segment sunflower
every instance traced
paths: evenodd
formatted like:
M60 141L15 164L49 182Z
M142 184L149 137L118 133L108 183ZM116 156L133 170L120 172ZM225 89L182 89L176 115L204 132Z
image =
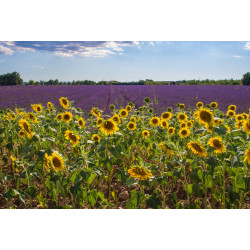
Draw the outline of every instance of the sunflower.
M227 115L231 117L232 119L235 115L235 111L231 110L228 110L227 113Z
M11 157L12 167L13 171L19 172L19 171L16 167L16 160L17 160L15 156L14 158L11 154L10 159Z
M97 125L100 126L102 124L103 120L103 118L97 118Z
M244 116L240 114L239 114L235 116L235 120L238 122L244 120Z
M211 108L215 109L216 107L217 109L218 103L217 102L213 102L210 104Z
M111 119L110 119L106 121L101 124L99 129L106 135L111 135L115 132L119 130L119 129L116 123Z
M7 113L7 114L10 118L11 120L15 121L16 117L15 115L11 113Z
M142 136L145 138L149 136L150 135L149 131L145 130L142 132Z
M37 104L31 104L31 108L36 112L36 110Z
M69 102L67 98L65 97L61 97L59 100L61 105L64 109L68 109L69 107Z
M187 124L185 122L181 122L179 126L181 128L186 128L187 126Z
M180 113L177 117L179 121L179 122L183 122L187 120L187 115L184 113Z
M50 102L47 103L47 108L49 109L53 109L53 104Z
M63 157L57 152L53 152L51 156L50 155L50 159L51 165L56 172L59 171L63 170L65 167Z
M67 130L65 133L65 137L67 140L71 140L69 141L74 145L78 144L79 143L79 139L80 137L72 132L72 131Z
M23 119L22 118L19 122L19 126L25 131L28 137L28 138L32 138L34 134L31 130L29 123L25 120Z
M224 126L226 127L228 134L230 131L230 127L227 125Z
M135 123L136 122L136 118L135 117L131 117L130 120L130 121Z
M207 155L204 149L198 142L192 141L188 143L187 146L195 155L206 157Z
M161 143L163 142L159 143L159 147L163 150L161 151L168 152L166 153L170 156L173 155L173 151L167 146L163 143Z
M161 120L160 126L161 124L162 129L167 129L168 125L168 122L165 120Z
M25 136L25 131L24 130L20 130L18 133L18 135L20 138L24 138Z
M244 161L248 161L248 165L250 165L250 148L248 148L245 153L245 156Z
M169 127L168 132L167 130L168 134L170 134L171 135L175 133L175 128L173 127Z
M130 122L127 124L127 128L131 131L136 129L136 124L134 122Z
M213 124L214 118L213 113L208 109L203 109L205 108L201 109L198 112L198 116L199 122L202 124L206 124L204 125L209 124L209 125Z
M208 132L212 133L213 124L212 126L212 124L210 125L211 124L206 124L205 126Z
M228 108L228 110L236 111L236 106L234 105L230 105Z
M192 120L188 121L187 120L186 125L189 129L190 128L194 125L193 124Z
M243 126L243 121L238 121L240 122L236 122L235 126L238 130L239 129Z
M199 108L203 108L203 103L202 102L199 102L196 104L197 108L201 109Z
M110 118L117 124L121 123L120 122L120 119L118 115L116 114L114 115L112 115L114 116Z
M133 177L140 180L146 180L152 177L152 175L150 171L146 169L141 166L133 166L132 168L128 170L128 172L131 176L132 177Z
M85 126L85 122L83 118L79 118L78 121L78 126L82 128Z
M57 114L56 119L60 121L62 120L62 114Z
M72 113L71 113L67 111L63 113L62 116L62 120L66 122L67 123L69 123L72 119L73 118Z
M243 123L243 131L244 131L248 134L250 134L250 120L246 121Z
M38 104L37 106L36 104L36 110L35 111L39 114L41 114L43 109L42 105Z
M218 126L224 122L220 119L216 119L218 120L214 120L214 124Z
M215 138L211 138L208 143L210 146L215 148L214 152L217 154L218 153L222 153L226 151L226 149L223 143L221 138L219 137L213 137Z
M131 105L127 105L126 108L126 109L129 113L132 109Z
M168 120L172 117L172 113L168 112L164 112L163 114L162 112L161 119L164 120Z
M160 123L160 119L157 117L153 117L152 119L151 117L150 124L152 126L158 126Z
M189 136L190 134L190 130L186 128L184 128L179 131L179 135L181 138L185 138Z
M122 109L122 111L121 109L119 113L122 118L129 116L128 115L128 111L126 109Z
M37 120L36 116L32 113L27 113L26 117L27 119L32 121L36 123L37 121Z
M180 109L184 109L185 108L185 104L179 104Z
M100 142L100 137L96 134L94 134L91 138L92 141Z
M47 155L49 154L45 153L44 158L44 166L47 172L50 172L50 163L51 157Z
M94 107L91 109L91 113L96 117L97 117L97 118L101 116L101 113L97 110L98 109Z
M249 119L249 115L245 113L242 113L242 115L246 121L247 120Z
M199 117L199 111L195 111L193 115L195 119L198 119ZM202 107L201 109L203 109Z

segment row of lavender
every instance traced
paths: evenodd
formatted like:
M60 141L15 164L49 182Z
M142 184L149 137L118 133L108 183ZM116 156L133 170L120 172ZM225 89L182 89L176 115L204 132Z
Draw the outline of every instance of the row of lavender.
M188 85L174 86L163 86L159 85L153 86L145 86L141 85L135 86L91 86L12 86L0 87L0 109L19 107L30 108L30 103L42 103L44 106L49 101L53 102L56 106L60 106L58 99L62 96L68 97L69 100L74 100L74 105L83 109L84 111L89 112L92 106L95 106L107 111L110 104L115 104L119 107L121 105L125 106L130 101L134 102L137 108L143 104L143 101L146 96L150 97L154 104L154 108L156 112L162 112L168 107L176 107L176 103L184 103L187 108L194 108L197 102L201 101L205 104L215 101L219 103L219 108L225 112L230 104L236 104L238 112L248 112L250 104L250 87L246 86L192 86Z

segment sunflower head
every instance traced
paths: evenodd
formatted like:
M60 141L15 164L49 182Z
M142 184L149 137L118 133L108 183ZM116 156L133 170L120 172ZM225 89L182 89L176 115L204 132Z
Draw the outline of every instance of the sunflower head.
M149 103L150 102L150 98L148 97L147 96L144 100L145 103Z
M99 136L96 134L94 134L91 138L91 140L96 142L100 142L100 138L101 140L100 136Z
M185 104L179 104L179 108L182 109L186 108L185 107Z
M99 129L106 135L111 135L115 132L119 130L119 129L116 123L111 119L108 119L110 120L105 121L101 124Z
M35 111L39 114L41 114L43 109L42 105L38 104L37 106L36 104L36 110Z
M69 123L72 119L73 118L72 113L71 113L67 111L65 111L62 115L62 120L67 123Z
M128 116L128 111L125 109L121 109L119 113L122 118L124 118Z
M132 106L131 105L127 105L126 108L126 109L129 113L132 109Z
M131 131L135 130L136 128L136 124L134 122L130 122L127 124L127 128Z
M85 122L83 118L81 116L78 120L78 126L82 128L85 126Z
M244 118L244 120L248 120L249 119L249 115L246 113L242 113L242 115Z
M32 121L36 123L37 121L37 120L36 116L32 113L27 113L26 117L27 119Z
M32 138L34 134L31 130L30 125L25 119L21 119L19 122L19 126L24 130L28 138Z
M187 126L186 122L181 122L179 126L181 128L186 128Z
M115 105L112 104L109 106L110 110L114 110L115 109Z
M142 132L142 136L145 138L149 136L150 135L149 131L145 130Z
M140 180L146 180L152 177L152 176L151 172L142 166L133 166L132 168L128 170L128 172L130 175L130 176Z
M97 118L97 125L100 126L102 124L103 120L103 118Z
M167 120L161 120L160 126L161 124L162 129L167 129L168 125L168 124Z
M168 120L172 117L172 113L168 112L164 112L163 114L162 112L161 119L164 120Z
M213 137L215 138L211 138L208 143L210 146L215 148L214 152L217 154L220 154L226 151L226 149L221 138L219 137Z
M244 131L248 134L250 134L250 120L246 120L248 121L244 121L243 126L243 131Z
M244 116L241 114L239 114L235 116L235 119L237 122L242 121L244 120Z
M50 160L52 168L57 172L57 171L61 171L65 168L64 161L63 157L57 152L53 152L51 156L50 155Z
M198 102L197 104L196 102L196 105L198 109L203 108L203 103L202 102Z
M236 122L235 126L237 129L241 129L241 128L243 125L244 121L240 121Z
M187 120L186 125L189 129L190 128L194 125L193 124L192 120L188 121Z
M165 144L161 142L160 144L159 142L159 146L163 152L166 152L169 156L173 155L173 152L170 147L169 147Z
M189 136L190 134L190 130L186 128L182 128L179 132L179 136L182 138L185 138Z
M214 109L217 108L218 105L217 102L212 102L210 105L210 107Z
M37 104L31 104L31 108L34 109L32 110L36 112L36 110Z
M183 122L187 120L187 115L184 113L180 113L177 117L179 121L179 122Z
M130 120L130 121L135 123L136 122L136 118L135 117L131 117Z
M44 158L44 166L47 172L50 172L51 159L50 155L49 157L47 153L45 153Z
M72 131L67 130L65 133L65 137L67 140L71 140L69 141L74 145L78 144L79 142L80 137L72 132Z
M62 114L57 114L56 119L60 121L62 120Z
M25 131L24 130L20 130L18 133L18 135L20 138L24 138L25 136Z
M116 114L114 115L112 115L114 116L110 118L117 124L121 123L120 122L120 119L118 115Z
M69 102L67 98L65 97L61 97L59 100L59 101L61 105L64 109L68 109L69 107Z
M245 153L245 156L244 161L247 161L248 165L250 165L250 148L248 148Z
M224 122L220 119L216 119L218 120L214 120L214 124L218 126Z
M204 125L209 124L209 125L213 124L214 120L214 117L212 112L208 109L200 109L198 112L198 116L199 122L202 124L206 124Z
M228 110L227 113L227 115L231 117L232 119L235 115L235 111L231 110Z
M202 157L206 157L207 155L204 149L200 143L193 141L192 141L188 143L187 146L194 154Z
M228 110L236 111L236 106L234 105L230 105L228 108Z
M152 119L151 117L150 124L152 126L158 126L160 123L160 119L157 117L153 117Z
M101 116L101 113L97 110L98 109L94 107L91 109L91 113L96 117L97 117L97 118Z
M169 132L167 133L171 135L175 133L175 128L173 127L169 127L167 132Z
M53 104L50 102L47 103L47 108L49 109L53 109Z

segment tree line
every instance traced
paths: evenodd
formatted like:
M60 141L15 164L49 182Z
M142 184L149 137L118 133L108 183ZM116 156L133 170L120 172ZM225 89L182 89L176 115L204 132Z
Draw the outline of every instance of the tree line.
M47 81L40 80L40 81L29 80L29 81L24 83L22 78L21 78L19 73L15 72L11 73L0 75L0 85L250 85L250 72L244 74L242 79L232 79L212 80L208 79L204 80L195 80L197 79L192 80L170 81L155 81L151 79L127 82L121 82L113 80L114 81L98 81L98 82L90 80L76 80L78 81L73 80L72 82L68 81L69 82L60 81L57 79L53 80L51 79Z

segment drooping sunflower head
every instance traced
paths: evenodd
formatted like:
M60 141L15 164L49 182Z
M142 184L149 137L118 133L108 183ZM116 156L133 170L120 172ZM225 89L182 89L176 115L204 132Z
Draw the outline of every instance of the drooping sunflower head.
M100 142L100 138L101 140L100 136L99 136L96 134L94 134L91 138L91 140L96 142Z
M171 135L175 133L175 128L173 127L169 127L167 132L169 132L167 133Z
M180 113L177 117L179 121L179 122L183 122L187 120L187 115L184 113Z
M151 117L150 124L152 126L158 126L160 123L160 119L157 117L153 117L152 119Z
M133 166L132 168L128 170L128 172L130 175L130 176L140 180L146 180L152 177L153 176L150 171L145 168L141 166Z
M187 126L186 122L181 122L179 126L181 128L186 128Z
M43 109L42 105L38 104L37 106L36 104L36 112L39 114L41 114Z
M182 128L179 132L179 136L182 138L185 138L189 136L190 134L190 130L186 128Z
M122 118L124 118L128 116L128 111L125 109L121 109L119 113Z
M246 121L244 121L243 126L243 131L244 131L248 134L250 134L250 120Z
M234 105L230 105L228 108L228 110L236 111L236 106Z
M185 104L179 104L179 108L182 109L186 108L185 107Z
M126 108L126 109L129 113L132 109L132 106L131 105L127 105Z
M28 137L28 138L32 138L34 134L31 129L30 126L30 125L25 119L21 119L19 122L19 126L23 129Z
M150 135L149 131L145 130L142 132L142 136L145 138L149 136Z
M47 103L47 108L49 109L53 109L53 104L50 102Z
M65 97L61 97L59 100L61 105L64 109L68 109L69 107L69 100Z
M11 113L7 113L7 114L10 118L10 119L14 121L16 118L15 114Z
M37 122L37 120L36 116L32 113L27 113L26 117L29 121L30 120L34 122Z
M116 123L111 119L108 119L110 120L105 121L101 124L99 129L106 135L111 135L115 132L119 130L119 129Z
M116 114L112 116L111 119L117 124L119 124L120 123L120 119L118 115Z
M232 119L235 115L235 111L231 110L228 110L227 113L227 115L231 117Z
M53 152L51 156L50 155L50 160L52 168L57 172L58 171L62 171L65 167L64 160L62 156L57 152Z
M25 136L25 131L24 130L20 130L18 133L18 135L20 138L24 138Z
M165 152L170 156L174 154L170 147L169 147L165 144L162 142L158 144L160 145L159 146L163 152Z
M213 113L208 109L203 109L205 108L201 109L198 112L198 116L199 122L202 124L206 124L204 125L208 124L210 125L213 124L214 120L214 118Z
M187 146L194 154L202 157L206 157L207 155L206 151L205 150L200 143L193 141L192 141L188 143Z
M74 145L78 144L79 142L80 137L72 132L72 131L67 130L65 133L65 137L67 140L71 140L69 141Z
M97 125L100 126L102 124L103 120L103 118L97 118Z
M130 121L135 123L136 122L136 118L135 117L131 117L130 120Z
M134 122L130 122L127 124L127 128L131 131L135 130L136 128L136 124Z
M94 107L91 109L91 113L96 117L100 117L101 115L101 113L97 110L98 109Z
M78 120L78 126L82 128L85 126L85 122L83 118L81 116Z
M237 122L242 121L244 120L244 116L241 114L239 114L235 116L235 119Z
M203 108L203 103L202 102L198 102L197 104L196 102L196 105L198 109Z
M168 120L172 117L172 113L168 112L164 112L163 114L162 112L161 119L164 120Z
M64 122L69 123L72 119L73 117L71 112L65 111L62 115L62 119Z
M244 161L247 161L249 166L250 164L250 148L248 148L245 153L245 156Z
M60 121L62 120L62 114L57 114L56 119Z
M161 124L162 129L167 129L168 125L168 124L167 120L161 120L160 126Z
M45 153L44 158L44 166L47 172L50 172L51 159L50 155L49 157L47 153Z
M242 115L244 118L244 120L248 120L249 119L249 115L246 113L242 113Z
M226 149L221 138L219 137L213 137L215 138L211 138L208 143L210 146L215 148L214 152L217 154L220 153L218 154L225 152L226 150Z
M226 127L228 134L230 131L230 127L227 125L224 126Z
M218 107L218 103L216 102L212 102L210 105L210 107L214 109Z
M31 104L31 108L34 109L32 110L36 112L36 110L37 104Z
M243 125L244 121L240 121L236 122L235 126L237 129L241 129L241 128Z

